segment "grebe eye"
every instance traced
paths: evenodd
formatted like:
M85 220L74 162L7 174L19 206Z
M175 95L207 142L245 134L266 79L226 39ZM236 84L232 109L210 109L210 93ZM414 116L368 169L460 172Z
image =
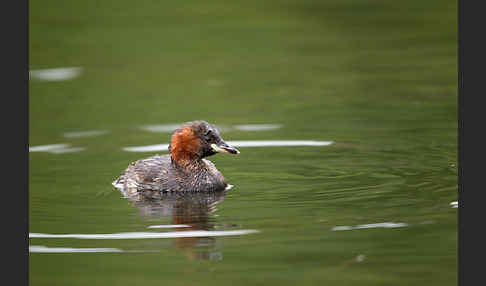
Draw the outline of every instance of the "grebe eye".
M205 139L208 141L213 138L213 134L211 130L208 130L205 134Z

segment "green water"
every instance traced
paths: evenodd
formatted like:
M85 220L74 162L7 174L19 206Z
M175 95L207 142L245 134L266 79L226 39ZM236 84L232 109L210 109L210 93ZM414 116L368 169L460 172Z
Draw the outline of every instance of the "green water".
M184 223L195 229L214 231L259 230L252 234L206 238L110 239L30 238L30 245L57 248L117 248L128 252L116 253L30 253L29 274L30 285L252 285L457 285L457 210L449 205L457 199L457 3L453 1L359 1L62 1L30 1L30 70L82 66L81 76L71 80L50 82L30 80L29 146L65 143L85 150L69 153L30 152L29 225L31 233L62 234L108 234L126 232L170 232L176 229L147 229L152 225ZM110 184L132 161L155 154L122 151L123 147L168 143L170 134L141 131L143 125L176 123L200 119L219 125L256 124L281 124L283 128L266 131L222 131L224 140L313 140L334 141L333 145L317 147L241 147L238 156L219 154L210 158L233 187L213 209L200 204L182 203L171 212L147 214L147 209L129 202ZM385 222L404 223L406 227L333 230L335 226L354 226ZM106 134L82 138L64 138L64 132L107 130Z

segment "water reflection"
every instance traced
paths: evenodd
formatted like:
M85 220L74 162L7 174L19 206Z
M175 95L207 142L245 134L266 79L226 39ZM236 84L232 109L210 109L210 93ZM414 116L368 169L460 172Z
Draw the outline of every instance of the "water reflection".
M175 226L174 230L179 232L190 231L209 231L214 230L214 225L211 221L212 214L217 210L216 205L224 200L227 191L206 193L172 194L164 194L160 200L151 200L143 198L139 198L133 201L135 206L139 208L141 216L171 216L171 224ZM197 237L180 237L174 238L173 243L174 247L181 250L188 259L193 260L218 260L222 259L222 254L217 245L217 237L199 236Z

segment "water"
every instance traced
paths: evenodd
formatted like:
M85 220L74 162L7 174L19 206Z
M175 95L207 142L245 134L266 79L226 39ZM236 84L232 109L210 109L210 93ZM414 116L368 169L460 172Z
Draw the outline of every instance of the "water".
M79 67L80 74L43 81L41 76L30 82L29 175L30 285L286 285L457 285L457 148L456 3L452 1L409 1L403 4L386 1L249 1L175 2L171 1L117 2L116 8L106 1L65 3L55 0L47 3L30 2L30 66L32 71ZM209 158L234 187L223 193L187 198L170 198L150 204L133 203L111 184L131 162L166 151L140 148L166 146L172 129L179 123L201 118L217 125L225 141L242 143L239 155L218 154ZM333 142L324 144L270 146L270 142Z

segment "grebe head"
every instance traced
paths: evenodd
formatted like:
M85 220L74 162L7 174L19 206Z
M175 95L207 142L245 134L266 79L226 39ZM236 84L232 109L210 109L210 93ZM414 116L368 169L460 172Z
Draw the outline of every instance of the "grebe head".
M178 162L196 160L213 155L219 152L233 154L239 154L240 152L235 148L227 144L221 137L217 129L205 121L199 120L186 123L180 128L174 131L169 146L169 150L172 160L177 163Z

